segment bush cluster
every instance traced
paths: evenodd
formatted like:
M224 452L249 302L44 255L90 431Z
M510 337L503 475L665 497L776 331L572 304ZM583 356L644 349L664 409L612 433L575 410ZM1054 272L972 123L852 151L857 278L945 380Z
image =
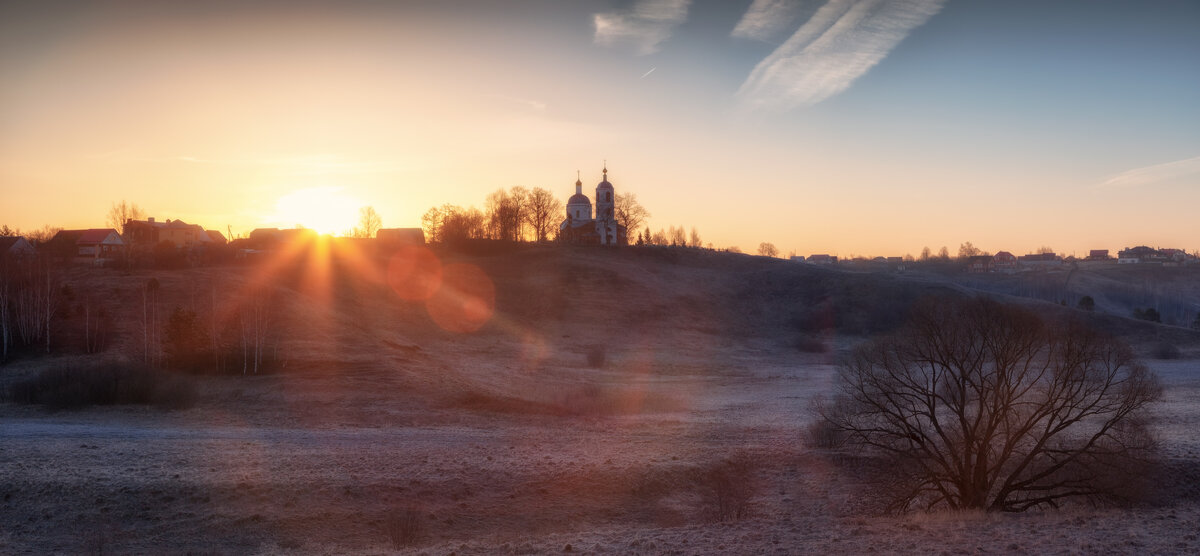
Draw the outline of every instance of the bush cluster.
M72 365L45 369L33 377L11 384L7 398L18 403L33 404L65 409L97 405L151 405L168 409L183 409L193 406L196 396L194 383L176 375L135 365L112 362L98 364Z

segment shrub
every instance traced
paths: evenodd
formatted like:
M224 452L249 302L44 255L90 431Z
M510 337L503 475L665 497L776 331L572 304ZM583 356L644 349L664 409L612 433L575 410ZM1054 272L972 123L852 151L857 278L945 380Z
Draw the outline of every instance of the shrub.
M1133 314L1134 318L1156 323L1161 323L1161 315L1156 309L1152 308L1143 309L1135 308Z
M9 390L9 400L20 403L49 406L56 408L77 408L94 405L153 405L167 409L183 409L194 405L196 395L194 385L183 378L139 366L109 362L99 364L58 367L44 370L33 377L13 384Z
M834 449L839 447L845 442L846 436L845 432L827 420L823 419L817 419L808 425L805 431L805 441L808 446L813 448L828 449Z
M749 517L751 510L751 501L757 492L757 482L754 476L755 465L749 455L743 452L739 452L730 457L697 470L695 479L705 506L705 512L710 520L720 522L737 521Z

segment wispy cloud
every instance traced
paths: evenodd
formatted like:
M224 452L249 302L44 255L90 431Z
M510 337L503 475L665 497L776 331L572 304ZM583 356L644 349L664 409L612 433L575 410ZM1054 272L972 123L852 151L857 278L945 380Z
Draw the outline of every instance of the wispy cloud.
M739 98L750 108L791 108L818 103L847 89L856 80L886 57L894 47L914 29L924 23L941 9L945 0L829 0L782 45L757 65L738 91Z
M1126 171L1116 175L1104 182L1101 186L1107 188L1124 188L1146 186L1194 175L1200 180L1200 156L1192 158L1139 168Z
M730 35L734 37L765 41L769 41L788 28L801 12L803 2L799 0L754 0Z
M628 45L639 55L651 54L657 51L660 44L670 38L675 28L686 20L691 0L640 0L627 11L593 14L593 21L595 28L594 42L605 46Z

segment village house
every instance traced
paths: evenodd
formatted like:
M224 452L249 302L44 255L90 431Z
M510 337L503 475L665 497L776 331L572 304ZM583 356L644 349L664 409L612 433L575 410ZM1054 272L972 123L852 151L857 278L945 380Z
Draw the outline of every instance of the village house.
M97 265L101 264L105 261L123 257L126 252L126 244L114 228L100 229L61 230L46 244L49 251L60 257L78 262L90 262Z
M1137 246L1119 251L1118 256L1118 264L1142 264L1154 262L1162 262L1167 259L1158 250L1145 246Z
M21 236L2 236L0 239L0 259L6 259L10 260L28 258L36 256L37 252L36 248L27 240Z
M251 231L246 243L253 249L260 250L272 250L282 245L300 241L314 241L318 235L316 231L304 228L281 229L277 228L258 228Z
M1118 264L1146 264L1151 263L1175 266L1193 263L1195 258L1182 249L1172 248L1164 248L1156 249L1145 246L1130 247L1118 252Z
M837 263L837 257L826 254L813 254L808 257L807 261L809 264L824 265L831 265Z
M423 245L425 242L424 233L421 228L384 228L377 231L375 238L379 243L391 246L408 245Z
M1000 251L992 257L993 261L991 267L993 271L1002 272L1010 272L1016 270L1018 266L1018 261L1016 256L1009 252L1005 251Z
M156 221L153 216L144 220L127 220L124 226L124 239L131 249L148 251L162 242L169 242L177 248L186 248L203 247L213 243L212 237L199 225L186 223L181 220Z
M967 258L967 273L984 273L993 272L994 270L993 266L995 262L995 258L990 255L980 255L976 256L972 256Z
M1164 248L1159 249L1159 253L1168 261L1177 263L1181 263L1185 261L1189 258L1188 254L1183 249L1171 248Z
M1037 268L1056 267L1062 265L1062 259L1054 253L1039 253L1035 254L1029 254L1019 257L1018 261L1021 266Z
M205 230L206 235L209 237L211 244L216 245L224 245L228 243L226 237L220 232L216 230Z
M1105 261L1112 260L1107 249L1102 250L1090 250L1088 257L1084 260L1093 261Z

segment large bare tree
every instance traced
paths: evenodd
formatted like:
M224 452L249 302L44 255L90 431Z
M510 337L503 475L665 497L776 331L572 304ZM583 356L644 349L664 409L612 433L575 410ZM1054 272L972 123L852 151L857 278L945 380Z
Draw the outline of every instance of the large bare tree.
M519 186L515 186L506 191L501 188L487 197L487 217L491 238L515 242L524 239L524 229L527 219L528 205L530 194L526 188Z
M540 187L533 189L529 195L526 217L537 241L542 242L547 240L556 223L561 217L563 206L562 202L555 197L552 192Z
M822 421L844 436L851 446L884 459L895 497L893 509L904 510L915 506L986 509L992 511L1022 511L1035 506L1056 506L1064 498L1080 496L1100 497L1121 495L1118 486L1153 457L1154 443L1147 424L1145 409L1162 394L1156 376L1133 358L1128 347L1075 321L1049 323L1030 311L985 300L936 298L917 303L910 323L895 335L870 342L856 350L839 369L837 398L821 407Z
M373 238L382 226L381 218L372 206L365 206L360 209L360 217L358 225L352 230L352 236L356 238Z
M135 204L123 200L118 203L113 203L107 215L106 224L123 236L125 223L130 220L136 220L144 218L144 211Z
M614 199L614 214L619 224L626 227L627 231L634 233L642 226L651 215L637 200L636 194L630 193L617 193Z

